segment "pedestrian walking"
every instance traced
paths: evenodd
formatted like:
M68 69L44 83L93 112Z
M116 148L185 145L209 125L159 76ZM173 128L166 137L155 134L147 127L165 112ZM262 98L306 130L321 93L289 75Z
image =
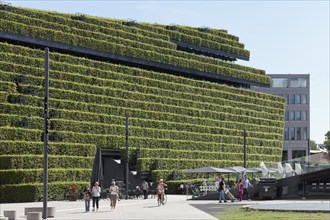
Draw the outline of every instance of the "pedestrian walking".
M93 206L93 210L91 211L95 211L95 204L96 206L96 211L98 211L99 207L99 200L101 192L101 187L100 187L98 182L95 182L95 184L92 189L92 194Z
M250 182L246 174L244 175L243 184L243 188L244 192L243 193L243 197L246 195L247 200L250 200L248 188L250 187L254 187L253 186Z
M87 184L83 191L83 199L85 202L85 212L89 212L90 210L90 202L92 194L91 193L90 185L88 184Z
M143 189L144 199L147 199L148 195L147 193L148 193L149 188L148 183L144 180L143 180L141 185L142 191Z
M111 211L114 211L115 209L118 198L119 192L119 187L117 186L116 185L115 181L113 181L111 186L110 187L109 192L110 190L110 201Z

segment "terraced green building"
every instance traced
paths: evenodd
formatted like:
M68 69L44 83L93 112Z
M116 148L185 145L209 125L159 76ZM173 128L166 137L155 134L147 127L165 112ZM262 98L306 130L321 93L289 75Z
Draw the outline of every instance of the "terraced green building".
M125 149L125 114L129 113L129 143L131 162L138 173L150 173L154 179L163 178L171 182L193 179L199 176L184 174L182 170L206 166L243 166L243 128L247 129L247 167L259 166L260 160L270 164L281 160L285 102L283 98L249 90L251 85L268 86L272 82L262 70L235 64L236 59L249 60L249 53L237 37L224 30L150 24L80 15L65 14L0 5L0 173L1 189L1 202L26 201L38 201L42 198L44 64L44 47L50 47L50 94L49 193L49 199L63 199L63 191L66 186L74 184L80 187L90 180L94 156L97 148L120 150Z

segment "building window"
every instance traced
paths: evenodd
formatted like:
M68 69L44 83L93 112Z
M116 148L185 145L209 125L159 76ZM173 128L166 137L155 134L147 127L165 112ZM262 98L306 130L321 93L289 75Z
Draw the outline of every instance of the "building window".
M290 104L295 104L295 95L290 95Z
M290 140L293 141L296 139L295 136L295 129L296 128L292 127L290 129Z
M289 139L289 128L287 127L285 127L284 132L284 140L288 141Z
M307 111L301 111L301 120L303 121L307 121Z
M300 121L301 119L301 112L300 111L296 111L295 114L295 119L296 121Z
M297 127L297 140L301 140L302 136L301 129L301 127Z
M301 87L306 88L307 86L307 79L305 78L298 78L296 79L291 79L290 83L290 87L297 88L303 88Z
M282 153L282 161L287 161L288 159L288 151L287 150L283 150Z
M287 88L288 86L288 79L286 78L273 78L272 81L272 87L277 88Z
M290 121L294 121L295 119L295 111L290 111L290 113L289 117Z
M303 94L302 96L301 94L301 104L307 104L307 94Z
M293 150L292 153L292 159L298 158L306 156L306 151L304 150Z
M285 121L289 121L289 111L285 111Z
M307 140L307 127L303 127L303 140Z
M295 97L295 104L301 104L301 95L300 94L296 94Z
M284 94L283 97L285 97L286 101L286 104L289 104L289 94Z

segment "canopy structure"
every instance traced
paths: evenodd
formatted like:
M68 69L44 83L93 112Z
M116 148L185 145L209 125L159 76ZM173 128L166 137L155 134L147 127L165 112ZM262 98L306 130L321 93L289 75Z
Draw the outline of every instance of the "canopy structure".
M185 171L187 173L235 173L235 171L225 168L208 167L204 167L202 168L198 168Z
M235 167L227 167L223 169L226 169L231 170L235 173L241 173L246 171L246 168L238 166L233 166Z

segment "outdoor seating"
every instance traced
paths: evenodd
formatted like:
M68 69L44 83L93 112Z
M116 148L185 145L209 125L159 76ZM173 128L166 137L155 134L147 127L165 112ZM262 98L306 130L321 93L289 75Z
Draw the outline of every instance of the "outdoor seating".
M24 211L25 216L26 215L31 212L41 212L42 214L43 208L44 207L26 207ZM47 207L47 217L55 217L56 208L54 207Z
M4 217L8 217L8 220L15 220L17 218L17 214L15 210L10 210L8 211L4 211Z
M42 212L28 212L27 215L27 220L41 220L42 218Z

